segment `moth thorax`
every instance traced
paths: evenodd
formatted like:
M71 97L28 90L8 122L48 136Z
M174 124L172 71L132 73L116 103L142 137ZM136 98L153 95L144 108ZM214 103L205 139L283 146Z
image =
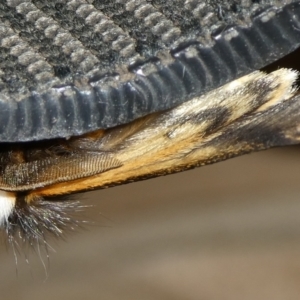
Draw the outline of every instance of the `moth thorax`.
M16 200L16 196L15 193L5 191L1 191L0 189L0 225L1 227L5 225L8 221L9 216L11 215L14 209Z

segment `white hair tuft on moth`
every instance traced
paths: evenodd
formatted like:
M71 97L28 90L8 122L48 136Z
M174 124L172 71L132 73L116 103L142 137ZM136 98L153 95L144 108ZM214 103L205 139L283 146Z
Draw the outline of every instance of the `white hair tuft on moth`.
M2 227L6 225L8 221L9 216L11 215L14 209L16 201L16 194L14 193L1 190L0 191L0 227Z

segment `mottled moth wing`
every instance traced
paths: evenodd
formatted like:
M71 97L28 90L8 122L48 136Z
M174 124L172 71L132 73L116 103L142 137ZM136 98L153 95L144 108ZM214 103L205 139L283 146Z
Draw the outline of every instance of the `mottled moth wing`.
M109 186L171 173L214 162L253 151L280 145L290 144L298 142L297 135L289 139L286 133L288 129L297 128L299 115L298 98L291 100L296 94L293 84L297 77L297 73L290 70L282 69L269 74L256 72L230 83L203 96L194 99L166 112L153 114L126 125L107 130L101 138L93 140L93 146L100 151L110 151L121 164L119 168L110 170L94 176L45 187L31 192L36 195L45 196L74 192L94 188ZM80 144L80 138L76 142Z
M8 161L2 162L0 170L0 189L8 191L25 191L57 183L71 181L80 178L90 176L104 172L113 168L117 168L121 166L121 162L111 155L104 153L90 152L88 149L87 151L73 152L55 157L48 156L42 157L37 160L19 163L12 163Z
M55 201L53 197L145 179L177 172L226 159L246 153L271 147L299 143L300 97L293 86L298 74L295 71L281 69L269 74L256 72L239 79L200 97L195 98L175 108L159 113L155 113L121 126L106 130L100 130L90 134L65 140L46 142L8 144L1 148L0 188L0 223L5 230L12 245L18 246L18 238L33 245L47 244L44 237L48 233L61 237L66 230L77 228L82 223L69 215L81 209L79 203L67 201Z

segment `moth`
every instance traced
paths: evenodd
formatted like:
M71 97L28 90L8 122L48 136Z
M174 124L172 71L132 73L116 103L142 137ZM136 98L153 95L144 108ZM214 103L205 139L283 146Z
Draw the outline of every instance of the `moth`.
M32 245L46 243L45 236L50 233L61 238L66 230L80 226L80 222L72 217L72 213L81 209L80 203L59 199L63 196L94 189L103 188L173 173L216 162L247 153L276 146L295 144L299 142L299 96L296 88L297 72L287 69L281 69L268 74L257 70L300 47L300 1L264 1L258 5L255 1L185 1L185 5L178 12L178 1L113 1L113 5L97 1L39 1L7 0L0 4L0 76L0 224L13 245L19 239ZM179 18L180 13L186 18Z
M160 113L154 113L127 124L106 130L100 130L78 137L74 137L67 140L61 139L24 144L16 143L7 145L0 153L1 224L12 242L16 235L31 243L42 241L49 232L57 236L62 235L65 230L79 224L67 214L77 209L74 202L47 200L62 195L111 186L173 173L216 162L243 154L276 146L299 143L300 98L294 86L298 73L288 69L281 69L268 74L257 72L252 73L204 95L193 99L173 109Z

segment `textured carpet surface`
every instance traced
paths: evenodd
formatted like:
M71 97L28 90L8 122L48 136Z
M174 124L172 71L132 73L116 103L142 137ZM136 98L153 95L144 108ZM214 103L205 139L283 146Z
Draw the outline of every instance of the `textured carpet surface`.
M122 0L105 1L101 0L2 0L0 7L0 141L9 142L37 140L78 135L101 128L108 128L123 124L150 113L171 108L271 63L300 47L300 0L227 1L217 0L178 0L174 1Z

